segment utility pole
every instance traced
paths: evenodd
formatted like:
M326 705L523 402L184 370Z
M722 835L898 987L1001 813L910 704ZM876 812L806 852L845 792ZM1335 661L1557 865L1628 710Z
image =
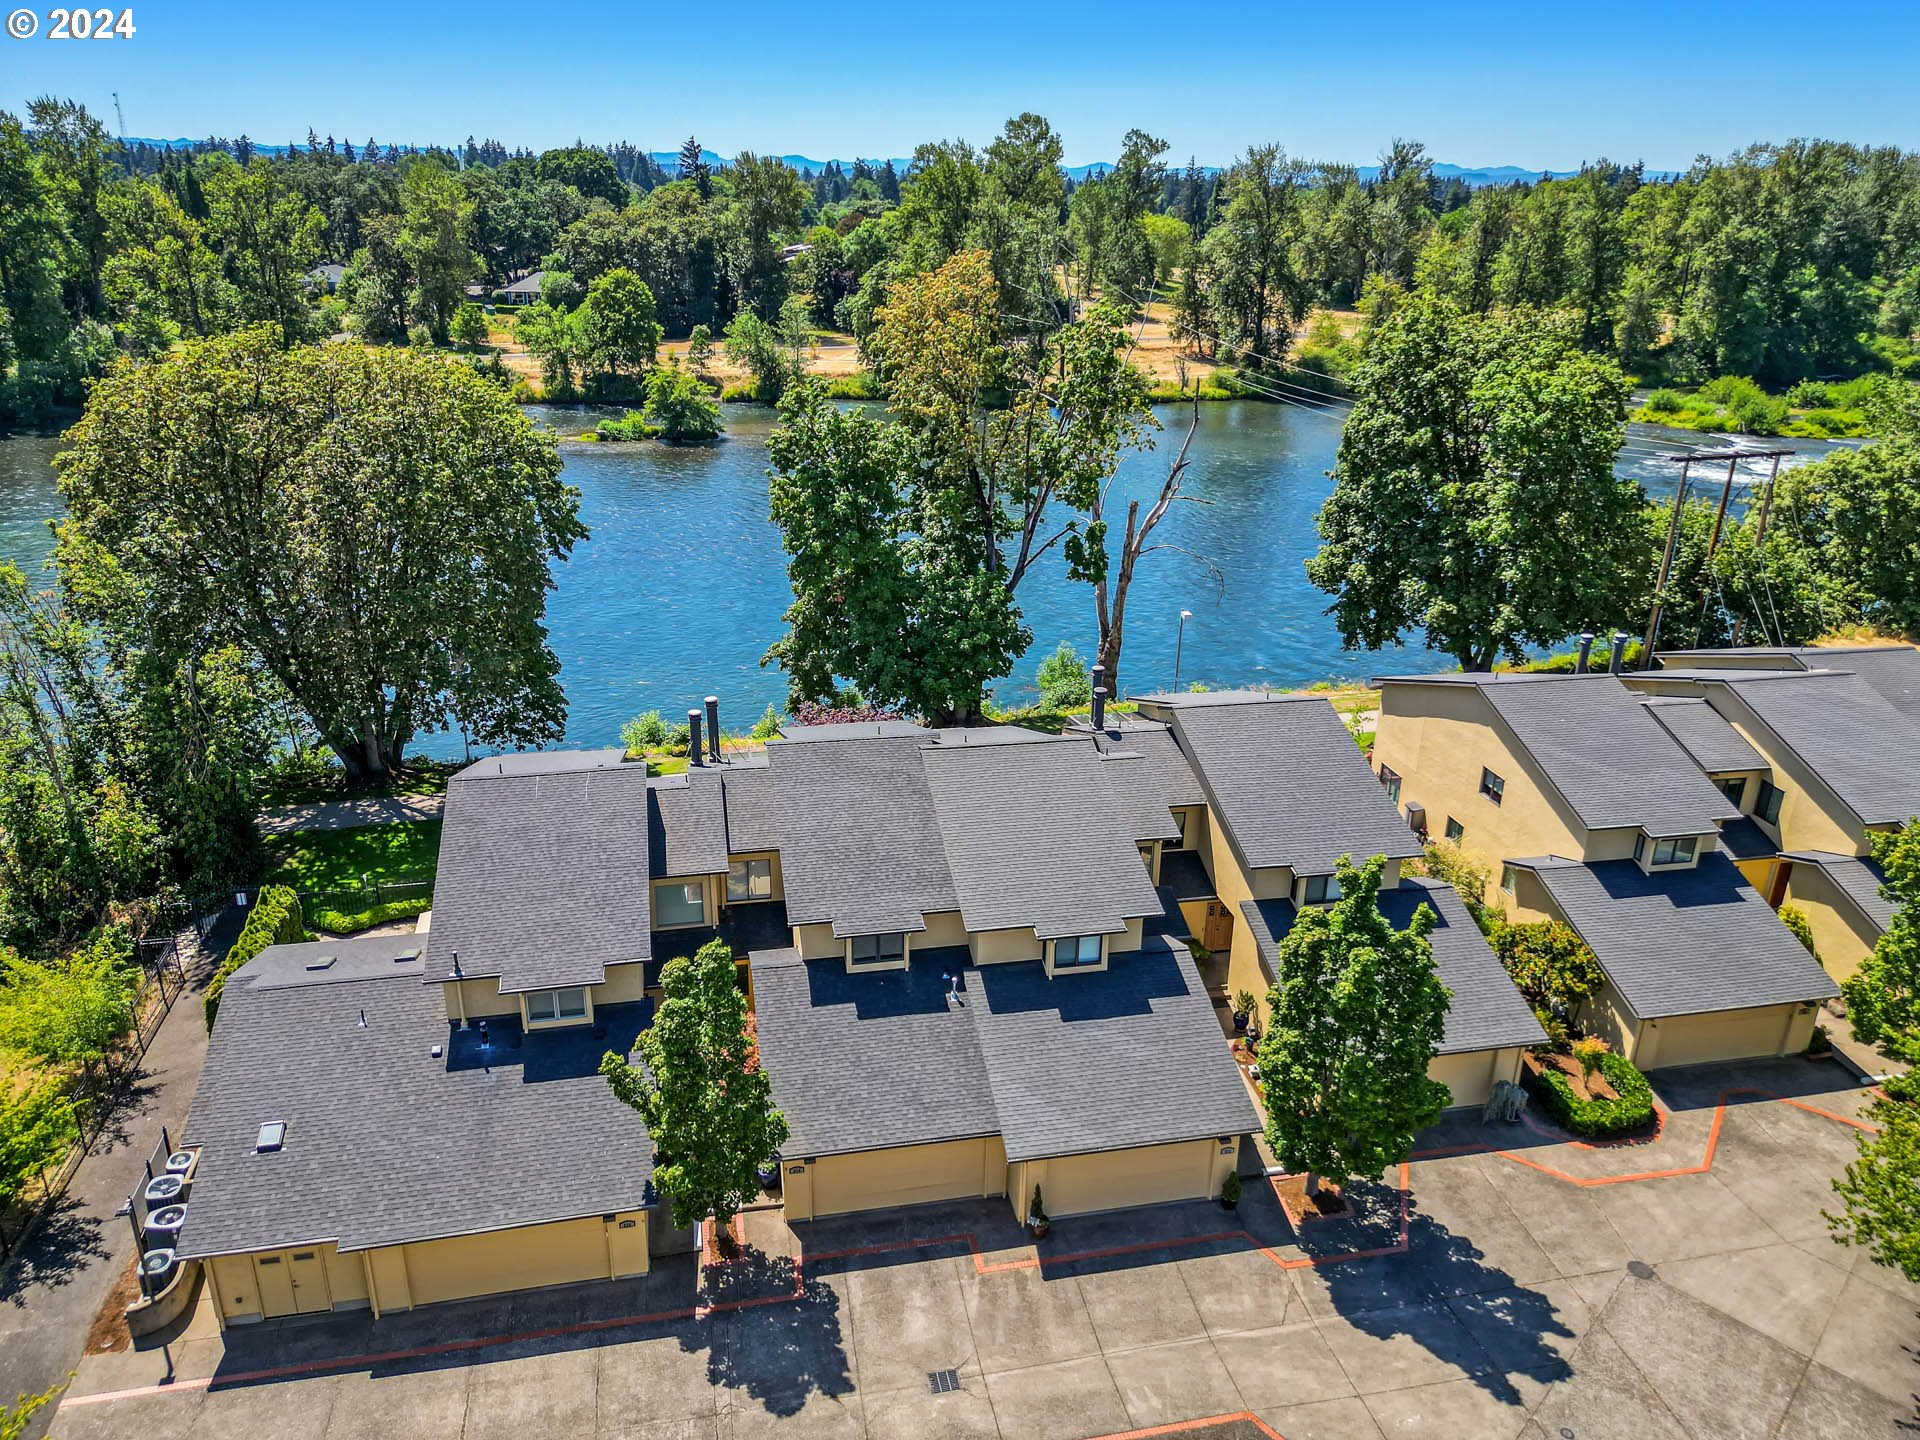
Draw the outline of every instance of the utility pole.
M1771 458L1771 468L1765 484L1755 530L1756 563L1764 563L1761 549L1765 536L1782 456L1776 452ZM1744 626L1744 615L1736 616L1731 644L1736 647L1740 645Z
M1684 503L1689 481L1690 465L1695 457L1691 454L1677 457L1683 466L1677 489L1663 556L1657 580L1649 624L1643 642L1641 665L1643 669L1651 665L1661 621L1666 587L1675 551Z

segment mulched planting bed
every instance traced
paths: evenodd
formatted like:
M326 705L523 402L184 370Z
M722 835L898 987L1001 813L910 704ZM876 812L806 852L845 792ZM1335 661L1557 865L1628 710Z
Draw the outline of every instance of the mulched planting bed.
M1572 1055L1554 1054L1539 1056L1530 1053L1523 1056L1523 1063L1531 1073L1537 1075L1546 1065L1556 1069L1566 1076L1575 1095L1582 1100L1604 1099L1611 1100L1619 1098L1618 1092L1597 1067L1590 1077L1583 1075L1580 1063Z
M1307 1192L1307 1175L1273 1176L1273 1183L1279 1199L1290 1220L1297 1226L1303 1221L1341 1217L1353 1213L1353 1208L1340 1189L1323 1181L1316 1196L1310 1197Z

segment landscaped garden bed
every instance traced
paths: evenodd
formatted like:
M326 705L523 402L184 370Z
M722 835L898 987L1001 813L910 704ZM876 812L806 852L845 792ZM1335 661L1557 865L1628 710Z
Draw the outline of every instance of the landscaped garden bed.
M1624 1057L1612 1052L1603 1053L1591 1073L1573 1055L1535 1052L1524 1057L1524 1083L1552 1120L1571 1133L1592 1139L1628 1136L1649 1126L1655 1118L1652 1090L1644 1076Z
M1272 1181L1277 1196L1290 1221L1297 1229L1302 1222L1320 1219L1337 1218L1351 1213L1352 1207L1340 1187L1323 1181L1317 1191L1310 1195L1307 1190L1308 1175L1302 1174L1275 1176Z
M303 831L267 840L268 870L264 882L287 886L303 895L309 926L335 934L353 934L376 925L416 916L430 908L443 822L436 819L326 831Z

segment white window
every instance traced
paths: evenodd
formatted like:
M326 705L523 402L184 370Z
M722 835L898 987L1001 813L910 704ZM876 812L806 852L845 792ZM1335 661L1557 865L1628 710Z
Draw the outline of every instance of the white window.
M654 928L659 929L705 924L704 886L699 880L662 883L654 887Z
M1400 799L1402 787L1402 778L1400 774L1383 763L1379 771L1379 781L1386 790L1389 801L1397 806Z
M1497 805L1502 803L1504 792L1504 779L1490 770L1483 767L1479 788L1479 793Z
M855 966L896 966L904 962L906 955L906 937L903 932L851 937L849 955L850 963Z
M1342 892L1338 877L1332 875L1310 875L1303 878L1303 904L1320 904L1340 899Z
M1657 840L1654 845L1652 862L1653 866L1683 865L1693 863L1697 842L1696 837L1688 836L1676 838Z
M1517 881L1517 867L1507 863L1502 868L1500 887L1504 892L1510 895L1515 893Z
M1053 957L1053 968L1058 969L1100 965L1102 957L1102 937L1096 934L1061 938L1054 942Z
M736 902L769 900L772 896L772 858L730 861L727 888L728 900Z
M529 1023L548 1023L584 1019L588 1012L587 990L581 987L568 987L559 989L529 992L524 996Z

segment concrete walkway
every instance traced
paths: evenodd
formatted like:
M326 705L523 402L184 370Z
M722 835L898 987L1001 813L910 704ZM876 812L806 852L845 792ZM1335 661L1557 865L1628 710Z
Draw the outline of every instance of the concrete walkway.
M437 819L441 815L445 797L440 795L400 795L319 802L281 807L261 812L256 818L257 829L264 838L304 831L338 831L374 825Z
M133 1239L129 1222L115 1213L144 1174L144 1161L158 1142L161 1125L177 1136L197 1085L208 1040L200 997L216 959L238 934L238 913L224 911L203 944L191 926L181 936L182 955L189 977L89 1156L83 1161L61 1205L40 1224L0 1276L0 1405L11 1405L17 1395L41 1393L63 1382L80 1362L90 1325L132 1257ZM24 1440L43 1434L54 1413L50 1404L28 1425Z

